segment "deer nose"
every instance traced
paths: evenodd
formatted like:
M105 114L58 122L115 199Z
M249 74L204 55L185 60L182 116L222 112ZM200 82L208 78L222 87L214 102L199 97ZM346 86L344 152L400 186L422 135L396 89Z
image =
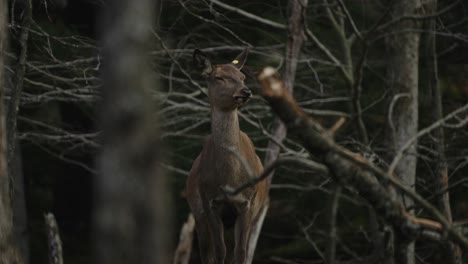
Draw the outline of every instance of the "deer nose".
M241 91L243 95L246 95L244 96L248 97L252 96L252 92L247 87L243 87Z

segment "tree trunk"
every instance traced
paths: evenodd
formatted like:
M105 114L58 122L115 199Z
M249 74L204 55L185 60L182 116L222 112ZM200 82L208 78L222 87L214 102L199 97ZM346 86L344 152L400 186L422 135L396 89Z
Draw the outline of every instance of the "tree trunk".
M325 254L326 258L326 264L333 264L337 263L336 258L336 246L338 238L337 235L337 219L338 209L340 201L340 196L342 191L342 187L338 184L336 184L333 189L333 193L330 200L329 206L329 213L328 220L329 218L328 235L328 240Z
M21 150L17 147L19 147L19 140L16 141L17 146L14 153L15 157L14 162L9 166L14 166L14 168L8 171L15 171L12 177L12 189L11 187L12 195L13 223L14 240L16 241L19 251L21 254L24 263L29 263L29 241L28 220L28 216L25 197L24 178L22 163L22 159Z
M286 60L284 74L288 90L292 94L299 54L305 39L304 26L304 16L308 0L293 0L288 2L288 6L290 13L288 23L288 40L286 48ZM270 140L268 144L267 150L264 161L264 167L269 166L278 158L280 147L276 142L282 142L287 135L285 126L277 116L273 121L272 131L272 135L275 140ZM247 261L248 264L253 263L253 256L261 229L268 210L268 205L262 212L259 220L256 226L253 227L249 241ZM267 188L270 189L272 178L274 174L274 170L272 170L267 179Z
M416 20L407 20L400 20L392 29L387 41L389 63L387 76L388 86L391 90L393 97L390 108L389 117L390 129L388 142L391 142L391 153L395 153L411 138L416 135L418 128L418 69L420 33L416 31L419 28ZM415 187L417 156L417 143L415 142L405 154L403 158L397 165L394 171L394 175L406 186L413 188ZM400 235L396 233L395 250L396 263L409 264L415 263L414 242L407 241ZM391 14L391 18L396 19L406 15L415 15L421 6L419 0L398 0L393 2ZM413 201L406 197L402 197L404 206L409 207L413 205Z
M189 264L190 259L192 250L193 239L195 226L195 221L193 216L190 212L186 222L184 223L180 233L180 238L179 243L176 249L174 256L173 264Z
M7 30L7 2L4 0L0 0L0 217L0 264L5 264L22 263L19 253L14 242L13 233L13 215L11 206L10 191L10 179L8 175L7 160L7 149L6 140L7 134L5 126L4 101L4 82L5 78L4 55L6 51L7 41L6 36L8 35Z
M52 264L63 264L63 256L62 243L58 226L55 217L52 213L46 213L44 216L44 220L45 224L48 243L48 247L49 263Z
M293 95L293 88L296 74L297 62L301 48L305 39L304 26L304 15L308 0L293 0L288 2L288 6L290 13L288 23L288 40L286 48L285 67L283 75L286 86L289 93ZM279 118L276 117L273 122L272 135L275 140L269 142L264 162L265 167L275 161L279 155L280 147L276 142L282 142L286 136L286 128ZM268 181L268 185L270 185L274 172L273 170L267 179Z
M20 250L22 256L25 263L29 263L29 250L27 214L24 189L24 176L22 172L22 168L21 151L17 148L21 145L17 139L17 121L20 99L23 88L27 57L29 32L32 19L32 1L28 0L18 5L23 9L21 21L16 21L20 26L20 32L18 41L19 51L13 75L12 73L13 84L10 90L10 99L7 106L7 114L6 118L7 126L7 150L8 172L12 181L12 199L14 230L14 236ZM12 5L16 5L13 1Z
M442 96L438 76L438 68L436 45L436 36L435 32L436 28L436 23L435 19L432 19L427 22L425 26L428 32L426 40L426 60L428 80L427 85L431 92L431 103L433 122L435 122L443 118ZM437 183L437 187L435 191L438 195L437 200L437 204L439 209L451 224L453 222L448 187L449 187L448 180L448 168L445 153L445 138L443 126L441 126L434 130L433 136L434 140L434 149L437 154L435 168L435 182ZM445 251L446 257L450 264L461 264L461 251L458 246L450 242L447 242ZM428 15L435 13L437 10L437 0L432 0L426 5L425 12Z
M149 90L154 89L154 78L151 74L148 58L150 35L154 21L156 2L151 0L117 0L111 2L105 10L107 19L104 23L103 52L104 61L103 70L104 85L101 122L103 147L99 160L100 173L95 182L96 207L94 216L96 232L96 263L108 264L149 263L170 263L170 257L167 250L172 244L169 238L168 226L172 209L169 203L167 180L160 166L163 153L156 121L152 112Z

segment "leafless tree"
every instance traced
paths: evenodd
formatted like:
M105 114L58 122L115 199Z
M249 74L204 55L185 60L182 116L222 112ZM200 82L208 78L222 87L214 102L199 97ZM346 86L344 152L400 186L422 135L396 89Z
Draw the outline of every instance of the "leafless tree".
M9 89L9 98L6 109L7 139L7 151L8 173L12 181L12 195L13 211L14 231L15 239L18 244L25 263L29 263L29 252L28 229L25 195L24 180L22 170L21 150L16 147L20 144L17 138L17 129L18 113L22 92L24 85L24 80L26 69L29 33L32 20L32 1L24 1L24 3L18 4L22 15L18 18L19 22L11 20L9 25L14 25L18 24L19 33L18 42L19 49L17 59L11 64L14 70L11 74L11 89ZM16 7L15 3L11 3L12 10ZM10 32L14 32L18 28L11 28Z
M388 35L387 44L389 52L389 62L387 82L392 94L392 100L389 107L388 119L389 125L388 136L392 157L401 149L408 139L414 137L418 130L418 105L419 53L420 33L417 32L420 22L412 20L405 20L394 24L391 30L395 33ZM413 142L413 144L407 151L402 159L396 164L392 164L390 171L405 185L414 189L416 181L417 149L417 142ZM396 263L415 264L414 244L406 241L401 235L397 235L395 243ZM390 17L396 19L401 16L414 15L421 7L420 1L393 1ZM411 207L414 203L410 198L403 196L404 207Z
M13 214L10 189L10 178L8 173L7 160L7 131L5 126L4 99L4 90L5 70L4 72L5 59L4 52L6 51L7 41L7 2L2 0L0 3L0 87L3 87L0 90L0 212L2 216L0 218L0 263L4 264L11 263L22 263L22 260L14 239L13 228Z
M103 73L104 81L101 123L102 131L102 150L99 157L99 173L96 179L96 205L94 214L96 233L95 253L97 263L169 263L168 246L171 245L168 235L169 220L171 211L168 196L169 191L164 173L160 165L163 153L158 130L158 121L152 117L148 91L153 88L153 81L147 59L148 42L152 22L155 16L154 1L149 0L133 1L113 1L106 11L103 31L104 35L102 39L104 60Z
M453 223L452 211L450 202L449 187L449 170L445 153L446 152L444 127L441 126L433 131L434 144L434 148L436 155L436 160L434 168L436 185L437 204L439 209L445 216L449 222ZM428 32L425 39L427 47L424 53L427 63L429 80L425 82L430 89L433 108L433 115L434 122L443 118L443 113L442 94L439 79L436 43L436 24L434 20L430 20L425 23L425 27ZM453 264L462 264L462 257L460 247L452 243L447 243L446 248L447 259ZM433 0L428 2L424 9L425 14L435 13L437 10L438 0Z

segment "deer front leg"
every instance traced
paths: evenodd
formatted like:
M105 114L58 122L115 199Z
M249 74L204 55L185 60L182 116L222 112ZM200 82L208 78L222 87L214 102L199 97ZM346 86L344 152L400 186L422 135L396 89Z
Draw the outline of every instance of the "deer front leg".
M223 264L226 256L226 247L224 241L224 226L220 214L221 209L222 205L220 201L214 200L207 209L207 221L210 232L212 244L212 248L214 249L213 256L215 256L215 264Z
M245 264L247 260L247 256L248 244L250 235L250 231L253 220L253 216L252 211L250 207L250 202L245 202L240 205L240 207L236 206L238 209L238 216L235 225L235 239L234 260L233 264Z
M248 252L246 264L251 264L253 261L253 259L257 243L260 233L262 225L268 210L269 204L265 203L257 214L252 222L252 226L250 230L250 233L248 246L247 250Z
M195 226L198 240L200 256L203 264L215 264L213 245L210 232L209 226L207 222L207 218L205 214L201 214L199 215L194 215L195 219Z

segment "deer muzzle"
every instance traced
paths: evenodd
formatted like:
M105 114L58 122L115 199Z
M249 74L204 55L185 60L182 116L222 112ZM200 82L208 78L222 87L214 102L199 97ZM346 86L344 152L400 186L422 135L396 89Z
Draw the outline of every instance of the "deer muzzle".
M234 95L234 100L235 98L236 103L240 104L244 104L245 103L251 98L252 94L252 93L249 88L244 87L238 92Z

